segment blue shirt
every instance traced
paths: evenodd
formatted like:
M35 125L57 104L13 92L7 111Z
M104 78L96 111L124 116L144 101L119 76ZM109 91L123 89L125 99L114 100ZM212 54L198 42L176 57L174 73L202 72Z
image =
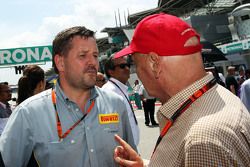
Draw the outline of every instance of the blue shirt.
M250 113L250 79L248 79L242 83L241 88L241 92L240 96L241 100L244 104Z
M67 166L74 167L107 167L118 166L113 159L113 151L117 144L114 139L114 134L118 134L130 144L134 148L136 148L134 142L133 137L129 123L126 107L121 97L110 92L109 94L96 87L91 90L91 96L85 107L85 111L95 99L95 105L89 114L71 131L67 137L60 141L57 133L56 116L51 97L51 90L45 91L26 100L17 107L12 114L8 122L0 139L0 149L5 166L26 166L30 159L32 152L40 167L46 167ZM69 99L60 88L58 83L55 88L58 114L61 122L63 133L82 117L84 113L80 109L77 104ZM115 121L110 118L118 116Z

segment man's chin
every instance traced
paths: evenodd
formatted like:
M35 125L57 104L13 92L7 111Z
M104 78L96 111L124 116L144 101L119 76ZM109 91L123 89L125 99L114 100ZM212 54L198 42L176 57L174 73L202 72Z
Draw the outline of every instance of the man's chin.
M96 83L97 82L89 82L86 86L90 89L94 87Z

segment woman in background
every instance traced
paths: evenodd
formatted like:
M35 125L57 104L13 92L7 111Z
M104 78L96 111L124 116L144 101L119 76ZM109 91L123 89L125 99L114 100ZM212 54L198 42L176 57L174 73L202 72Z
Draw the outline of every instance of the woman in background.
M18 92L17 105L18 105L25 100L30 97L45 90L45 83L46 85L45 78L45 74L43 69L36 65L29 65L25 67L23 74L23 76L19 79L18 84Z

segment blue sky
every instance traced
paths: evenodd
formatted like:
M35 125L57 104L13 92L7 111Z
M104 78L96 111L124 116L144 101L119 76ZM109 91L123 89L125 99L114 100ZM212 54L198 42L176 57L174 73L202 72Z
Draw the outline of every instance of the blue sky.
M124 25L124 12L127 16L128 10L130 14L157 7L158 1L154 0L43 0L39 1L33 0L0 0L0 49L23 47L39 46L50 45L55 35L60 31L71 26L82 25L97 32L97 38L99 37L108 36L104 33L100 33L101 30L106 27L115 27L115 12L120 11L122 25ZM7 81L11 84L16 84L20 76L15 74L14 68L0 68L0 82ZM51 63L40 66L46 70L51 67Z

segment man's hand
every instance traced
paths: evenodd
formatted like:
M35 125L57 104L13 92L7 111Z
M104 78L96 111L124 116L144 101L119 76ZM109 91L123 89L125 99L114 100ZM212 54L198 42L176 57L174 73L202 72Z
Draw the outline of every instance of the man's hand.
M117 163L122 167L143 167L143 161L138 154L134 151L132 147L117 135L115 135L115 139L120 145L121 146L117 146L114 151L114 158Z

